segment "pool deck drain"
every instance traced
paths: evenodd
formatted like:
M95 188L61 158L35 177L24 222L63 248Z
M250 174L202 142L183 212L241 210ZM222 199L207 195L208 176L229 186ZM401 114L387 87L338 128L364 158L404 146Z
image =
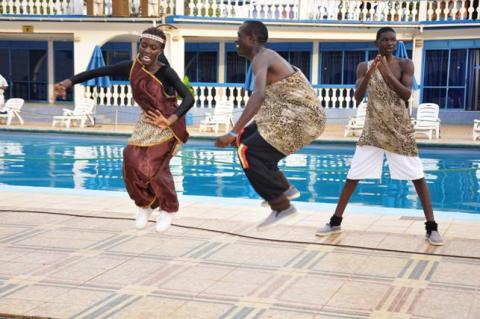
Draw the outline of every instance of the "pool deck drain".
M314 237L315 229L328 221L332 206L298 203L299 217L260 233L254 226L268 214L268 209L259 207L259 201L189 196L181 196L181 208L170 230L163 234L156 233L152 222L141 232L133 228L133 204L124 192L62 190L45 188L0 186L0 314L62 318L363 318L480 318L480 219L479 215L437 213L440 229L446 240L444 247L430 247L424 240L423 221L414 216L419 211L389 210L382 214L379 208L352 206L345 219L343 233L325 238ZM476 258L445 257L441 255L457 255Z

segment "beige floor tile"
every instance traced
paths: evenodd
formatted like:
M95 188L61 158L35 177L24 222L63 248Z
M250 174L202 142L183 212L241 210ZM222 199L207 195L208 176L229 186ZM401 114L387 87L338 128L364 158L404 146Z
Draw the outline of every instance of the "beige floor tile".
M277 297L280 302L285 302L307 306L320 307L328 303L330 300L344 284L344 280L339 278L330 278L322 276L306 276L295 279L291 284L284 288L280 294Z
M67 318L71 317L80 312L85 308L85 305L71 302L65 303L56 303L53 298L52 302L46 302L23 313L23 315L35 317L36 316L40 317L57 318Z
M186 303L186 301L160 297L147 296L127 307L118 313L112 316L112 318L121 318L150 319L165 318L172 314L182 306Z
M471 287L479 289L480 287L480 262L463 260L459 259L457 260L444 260L438 264L431 276L431 282L435 283L452 284L463 286Z
M337 292L329 301L326 307L346 310L365 311L369 312L373 311L382 298L386 293L390 286L391 285L370 282L354 281L346 281L342 287Z
M278 267L284 265L298 254L300 250L293 248L270 245L260 245L262 244L255 245L239 243L234 243L216 252L207 258L205 259L212 261L219 261L236 264L250 265L254 265L266 267Z
M27 275L32 273L37 270L38 270L39 267L37 263L24 263L12 261L7 262L9 263L2 263L0 269L0 275L6 276Z
M351 251L335 251L328 253L310 269L316 271L320 271L323 273L330 273L341 274L347 276L347 277L354 273L358 272L359 270L369 257L369 256L359 253Z
M56 297L66 293L71 289L69 288L57 287L45 285L35 284L33 285L28 285L21 289L17 290L12 293L8 295L8 298L37 301L47 302L55 299Z
M421 295L417 301L411 313L415 316L439 319L463 319L469 317L470 310L478 295L477 293L468 293L457 290L437 289L429 288L424 290L423 290Z
M200 302L192 301L186 303L176 310L169 318L191 318L204 319L219 318L230 309L232 305L227 304Z
M21 315L43 304L44 302L37 300L30 300L10 298L0 298L0 313L4 314L15 315Z
M337 244L348 246L355 246L370 247L374 248L378 246L388 235L385 233L372 233L366 232L350 231L348 232L344 232L337 242Z
M275 319L279 318L286 319L313 319L317 318L315 314L300 312L302 311L291 311L272 309L267 309L266 311L262 313L263 314L257 318L262 319Z
M419 247L425 244L425 235L409 235L403 234L387 233L387 236L380 243L377 248L393 250L410 251L418 251Z

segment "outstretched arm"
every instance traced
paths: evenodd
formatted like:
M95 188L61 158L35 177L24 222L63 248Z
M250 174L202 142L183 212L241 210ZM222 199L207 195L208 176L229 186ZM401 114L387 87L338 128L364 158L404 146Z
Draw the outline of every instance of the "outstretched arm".
M66 79L54 85L55 95L65 99L66 95L67 89L78 83L81 83L94 78L104 76L124 76L128 77L131 69L132 61L124 61L111 66L104 67L82 72L73 76L69 79Z
M265 91L267 79L267 74L269 66L269 60L267 55L263 54L257 56L252 63L252 69L255 76L254 80L255 82L255 89L250 97L244 110L240 117L232 129L233 134L238 134L254 116L260 108L265 98ZM218 138L215 144L219 147L224 147L231 144L235 140L235 136L227 134Z

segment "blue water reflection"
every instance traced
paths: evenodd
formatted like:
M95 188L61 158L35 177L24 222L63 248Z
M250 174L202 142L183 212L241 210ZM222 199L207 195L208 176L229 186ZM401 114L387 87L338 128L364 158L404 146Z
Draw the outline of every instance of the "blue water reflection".
M122 152L127 138L49 134L0 132L0 184L101 190L124 190L122 175ZM211 141L205 142L191 140L171 162L171 169L174 176L178 193L189 195L199 195L250 198L259 198L249 184L240 167L234 149L215 149ZM421 153L432 198L434 209L480 213L480 150L474 149L436 148L423 148ZM306 148L282 161L280 166L290 180L302 193L300 201L336 203L345 179L354 150L354 146L326 145L319 145ZM422 208L411 183L393 180L385 169L381 180L368 180L362 181L353 196L351 202L359 204L401 208Z

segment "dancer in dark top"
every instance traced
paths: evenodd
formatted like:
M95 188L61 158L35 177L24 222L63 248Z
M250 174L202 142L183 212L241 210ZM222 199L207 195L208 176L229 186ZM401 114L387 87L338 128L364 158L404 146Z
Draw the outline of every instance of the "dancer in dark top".
M153 27L144 31L141 36L139 54L135 60L122 62L112 66L108 66L80 73L55 85L56 95L65 98L67 89L78 83L100 76L127 76L130 81L133 97L143 111L137 123L124 151L123 174L125 185L130 197L138 207L135 225L138 230L145 227L152 212L157 208L159 209L156 226L156 230L160 232L167 230L171 223L173 213L177 212L179 206L174 183L169 167L169 163L177 147L188 140L184 115L193 106L194 98L173 69L169 67L168 62L163 55L167 36L161 31ZM182 99L180 106L177 105L177 92Z

